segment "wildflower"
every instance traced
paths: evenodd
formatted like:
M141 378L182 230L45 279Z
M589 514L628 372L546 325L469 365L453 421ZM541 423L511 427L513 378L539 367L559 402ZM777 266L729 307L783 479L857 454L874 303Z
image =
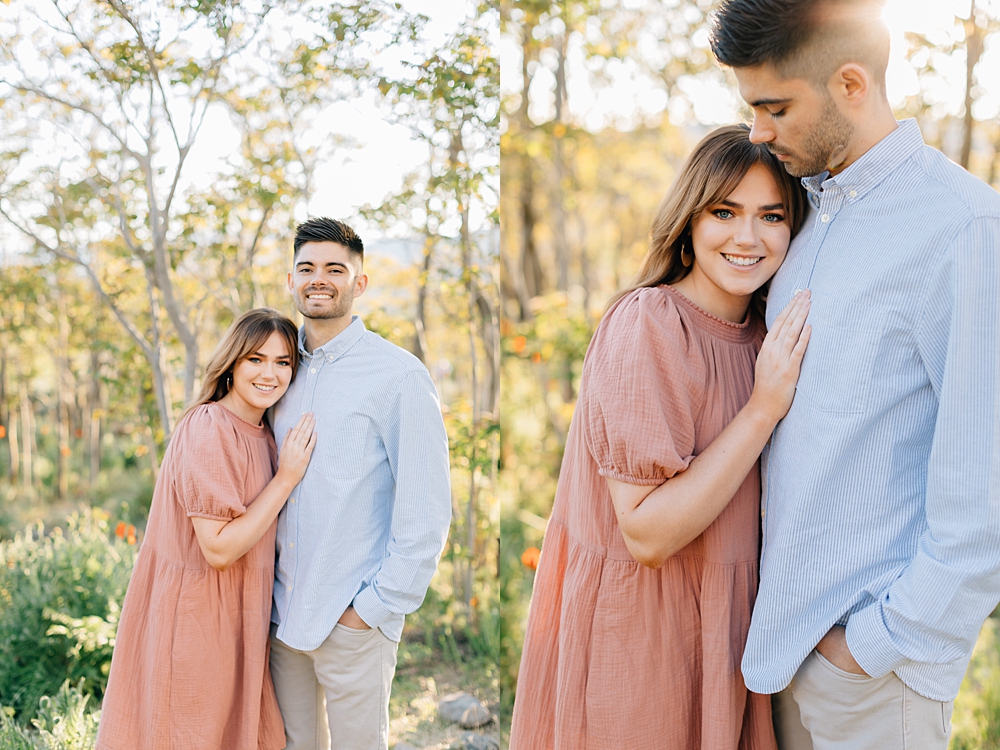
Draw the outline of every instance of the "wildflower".
M512 347L513 351L517 354L521 354L525 350L527 343L527 338L522 335L515 337L512 341Z
M536 570L537 568L540 557L540 550L536 547L533 546L526 549L521 556L521 561L524 565L532 570Z
M134 545L136 542L136 529L134 525L130 524L127 527L126 533L127 537L126 540L129 545Z
M126 530L126 525L123 521L119 521L116 526L115 533L116 537L120 539L124 539Z

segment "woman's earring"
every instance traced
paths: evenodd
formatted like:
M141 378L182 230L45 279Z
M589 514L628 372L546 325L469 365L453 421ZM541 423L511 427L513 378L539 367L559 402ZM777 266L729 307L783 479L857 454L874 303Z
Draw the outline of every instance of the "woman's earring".
M693 253L689 253L685 242L681 242L680 255L681 261L684 267L691 267L693 264Z
M226 374L226 382L225 380L226 389L227 391L231 390L232 386L232 382L233 378L231 373Z

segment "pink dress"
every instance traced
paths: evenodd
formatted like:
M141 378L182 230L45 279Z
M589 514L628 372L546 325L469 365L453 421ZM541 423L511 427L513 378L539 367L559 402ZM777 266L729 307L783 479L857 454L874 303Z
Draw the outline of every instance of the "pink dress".
M740 326L708 314L668 286L640 289L624 297L603 319L586 355L580 395L566 447L557 493L536 576L518 682L509 750L775 750L769 697L748 692L739 670L758 582L760 482L756 465L722 513L702 534L655 571L634 561L619 530L605 476L636 485L657 485L686 469L693 457L705 449L742 408L752 392L755 359L766 329L755 316Z
M155 489L146 534L131 577L120 620L96 747L100 750L276 750L285 746L284 729L268 667L270 617L276 523L247 553L224 572L215 571L203 557L190 519L191 515L225 521L240 516L274 476L277 452L270 428L247 423L216 403L201 405L180 422L168 448Z

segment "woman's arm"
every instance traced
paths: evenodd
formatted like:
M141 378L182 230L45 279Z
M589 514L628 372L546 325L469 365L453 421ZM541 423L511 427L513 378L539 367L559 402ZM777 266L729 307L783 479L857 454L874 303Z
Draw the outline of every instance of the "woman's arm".
M812 329L805 322L809 309L809 291L798 293L776 320L764 341L756 363L754 391L746 405L712 443L683 471L658 486L636 485L606 478L626 547L639 563L656 568L702 533L718 516L730 501L753 467L777 423L790 409L801 362Z
M223 521L194 516L191 519L199 545L207 561L215 570L224 571L256 544L271 525L289 496L304 474L316 441L316 434L313 430L315 419L310 412L302 416L294 428L290 429L283 443L279 459L279 467L275 476L248 507L245 513L229 521Z

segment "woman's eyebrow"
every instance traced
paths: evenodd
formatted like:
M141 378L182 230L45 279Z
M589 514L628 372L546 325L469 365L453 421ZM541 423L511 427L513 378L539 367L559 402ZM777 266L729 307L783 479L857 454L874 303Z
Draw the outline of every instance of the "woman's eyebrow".
M759 210L764 211L768 211L780 209L783 209L784 207L783 203L776 203L770 204L760 206Z

